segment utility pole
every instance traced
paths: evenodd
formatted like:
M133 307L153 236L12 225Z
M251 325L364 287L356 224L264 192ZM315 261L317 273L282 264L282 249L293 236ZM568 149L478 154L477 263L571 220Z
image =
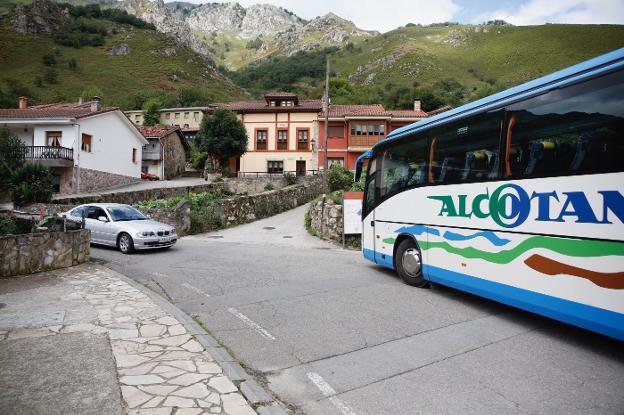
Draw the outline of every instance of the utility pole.
M325 87L324 108L325 112L324 135L324 159L323 186L323 190L326 195L328 192L328 126L330 105L329 96L329 77L330 69L329 54L326 57L326 78Z

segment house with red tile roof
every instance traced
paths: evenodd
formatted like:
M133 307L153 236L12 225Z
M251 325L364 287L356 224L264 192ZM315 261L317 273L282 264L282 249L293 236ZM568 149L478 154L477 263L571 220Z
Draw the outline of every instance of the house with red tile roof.
M179 176L184 172L186 164L186 157L189 147L180 127L174 126L143 126L138 129L144 137L148 140L148 144L143 146L141 172L153 174L160 178L167 180Z
M28 162L36 162L50 167L54 176L55 189L58 193L65 194L88 192L130 183L140 180L142 152L142 146L149 143L118 107L103 107L96 96L91 102L62 103L28 106L27 97L20 97L18 109L0 109L0 126L7 128L27 146L26 158Z
M354 169L356 160L360 155L385 138L387 134L393 130L418 121L429 115L420 108L420 101L416 99L413 110L387 110L380 104L358 105L331 105L328 113L327 144L327 156L329 164L336 163L343 165L352 170ZM318 162L319 167L324 165L325 133L325 112L321 112L318 117L319 131Z
M317 117L322 108L321 100L300 100L296 94L287 92L273 92L265 94L264 100L253 100L211 104L207 112L217 109L225 109L235 112L247 130L248 138L248 145L247 152L238 159L232 159L229 166L230 172L238 172L242 175L246 174L282 174L287 171L300 175L312 174L318 167L315 155L318 138Z

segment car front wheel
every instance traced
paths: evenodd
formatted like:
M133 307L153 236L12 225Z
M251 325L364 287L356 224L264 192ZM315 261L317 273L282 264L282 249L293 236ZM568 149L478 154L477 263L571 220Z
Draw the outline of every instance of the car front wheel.
M121 233L118 238L118 246L120 250L123 254L131 254L134 250L134 245L132 237L129 234L125 233Z

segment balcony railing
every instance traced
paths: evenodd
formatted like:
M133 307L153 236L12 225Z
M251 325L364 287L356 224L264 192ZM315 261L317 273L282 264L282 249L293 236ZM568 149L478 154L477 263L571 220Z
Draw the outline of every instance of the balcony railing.
M52 146L30 146L26 148L25 159L44 160L73 160L73 149L69 148Z
M385 135L361 136L355 136L351 135L349 138L349 147L371 147L373 146L385 138Z

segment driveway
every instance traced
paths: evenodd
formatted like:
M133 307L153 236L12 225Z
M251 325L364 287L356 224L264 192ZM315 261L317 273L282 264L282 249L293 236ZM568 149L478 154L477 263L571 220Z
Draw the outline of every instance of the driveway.
M614 340L442 286L426 289L408 287L393 273L364 260L359 252L348 251L310 236L302 228L305 206L270 218L219 232L182 238L178 245L168 251L123 255L109 248L92 248L92 256L108 262L111 267L164 293L181 309L199 319L255 375L297 414L412 414L417 413L456 414L473 413L522 414L537 413L562 414L577 413L620 414L624 412L624 347Z

